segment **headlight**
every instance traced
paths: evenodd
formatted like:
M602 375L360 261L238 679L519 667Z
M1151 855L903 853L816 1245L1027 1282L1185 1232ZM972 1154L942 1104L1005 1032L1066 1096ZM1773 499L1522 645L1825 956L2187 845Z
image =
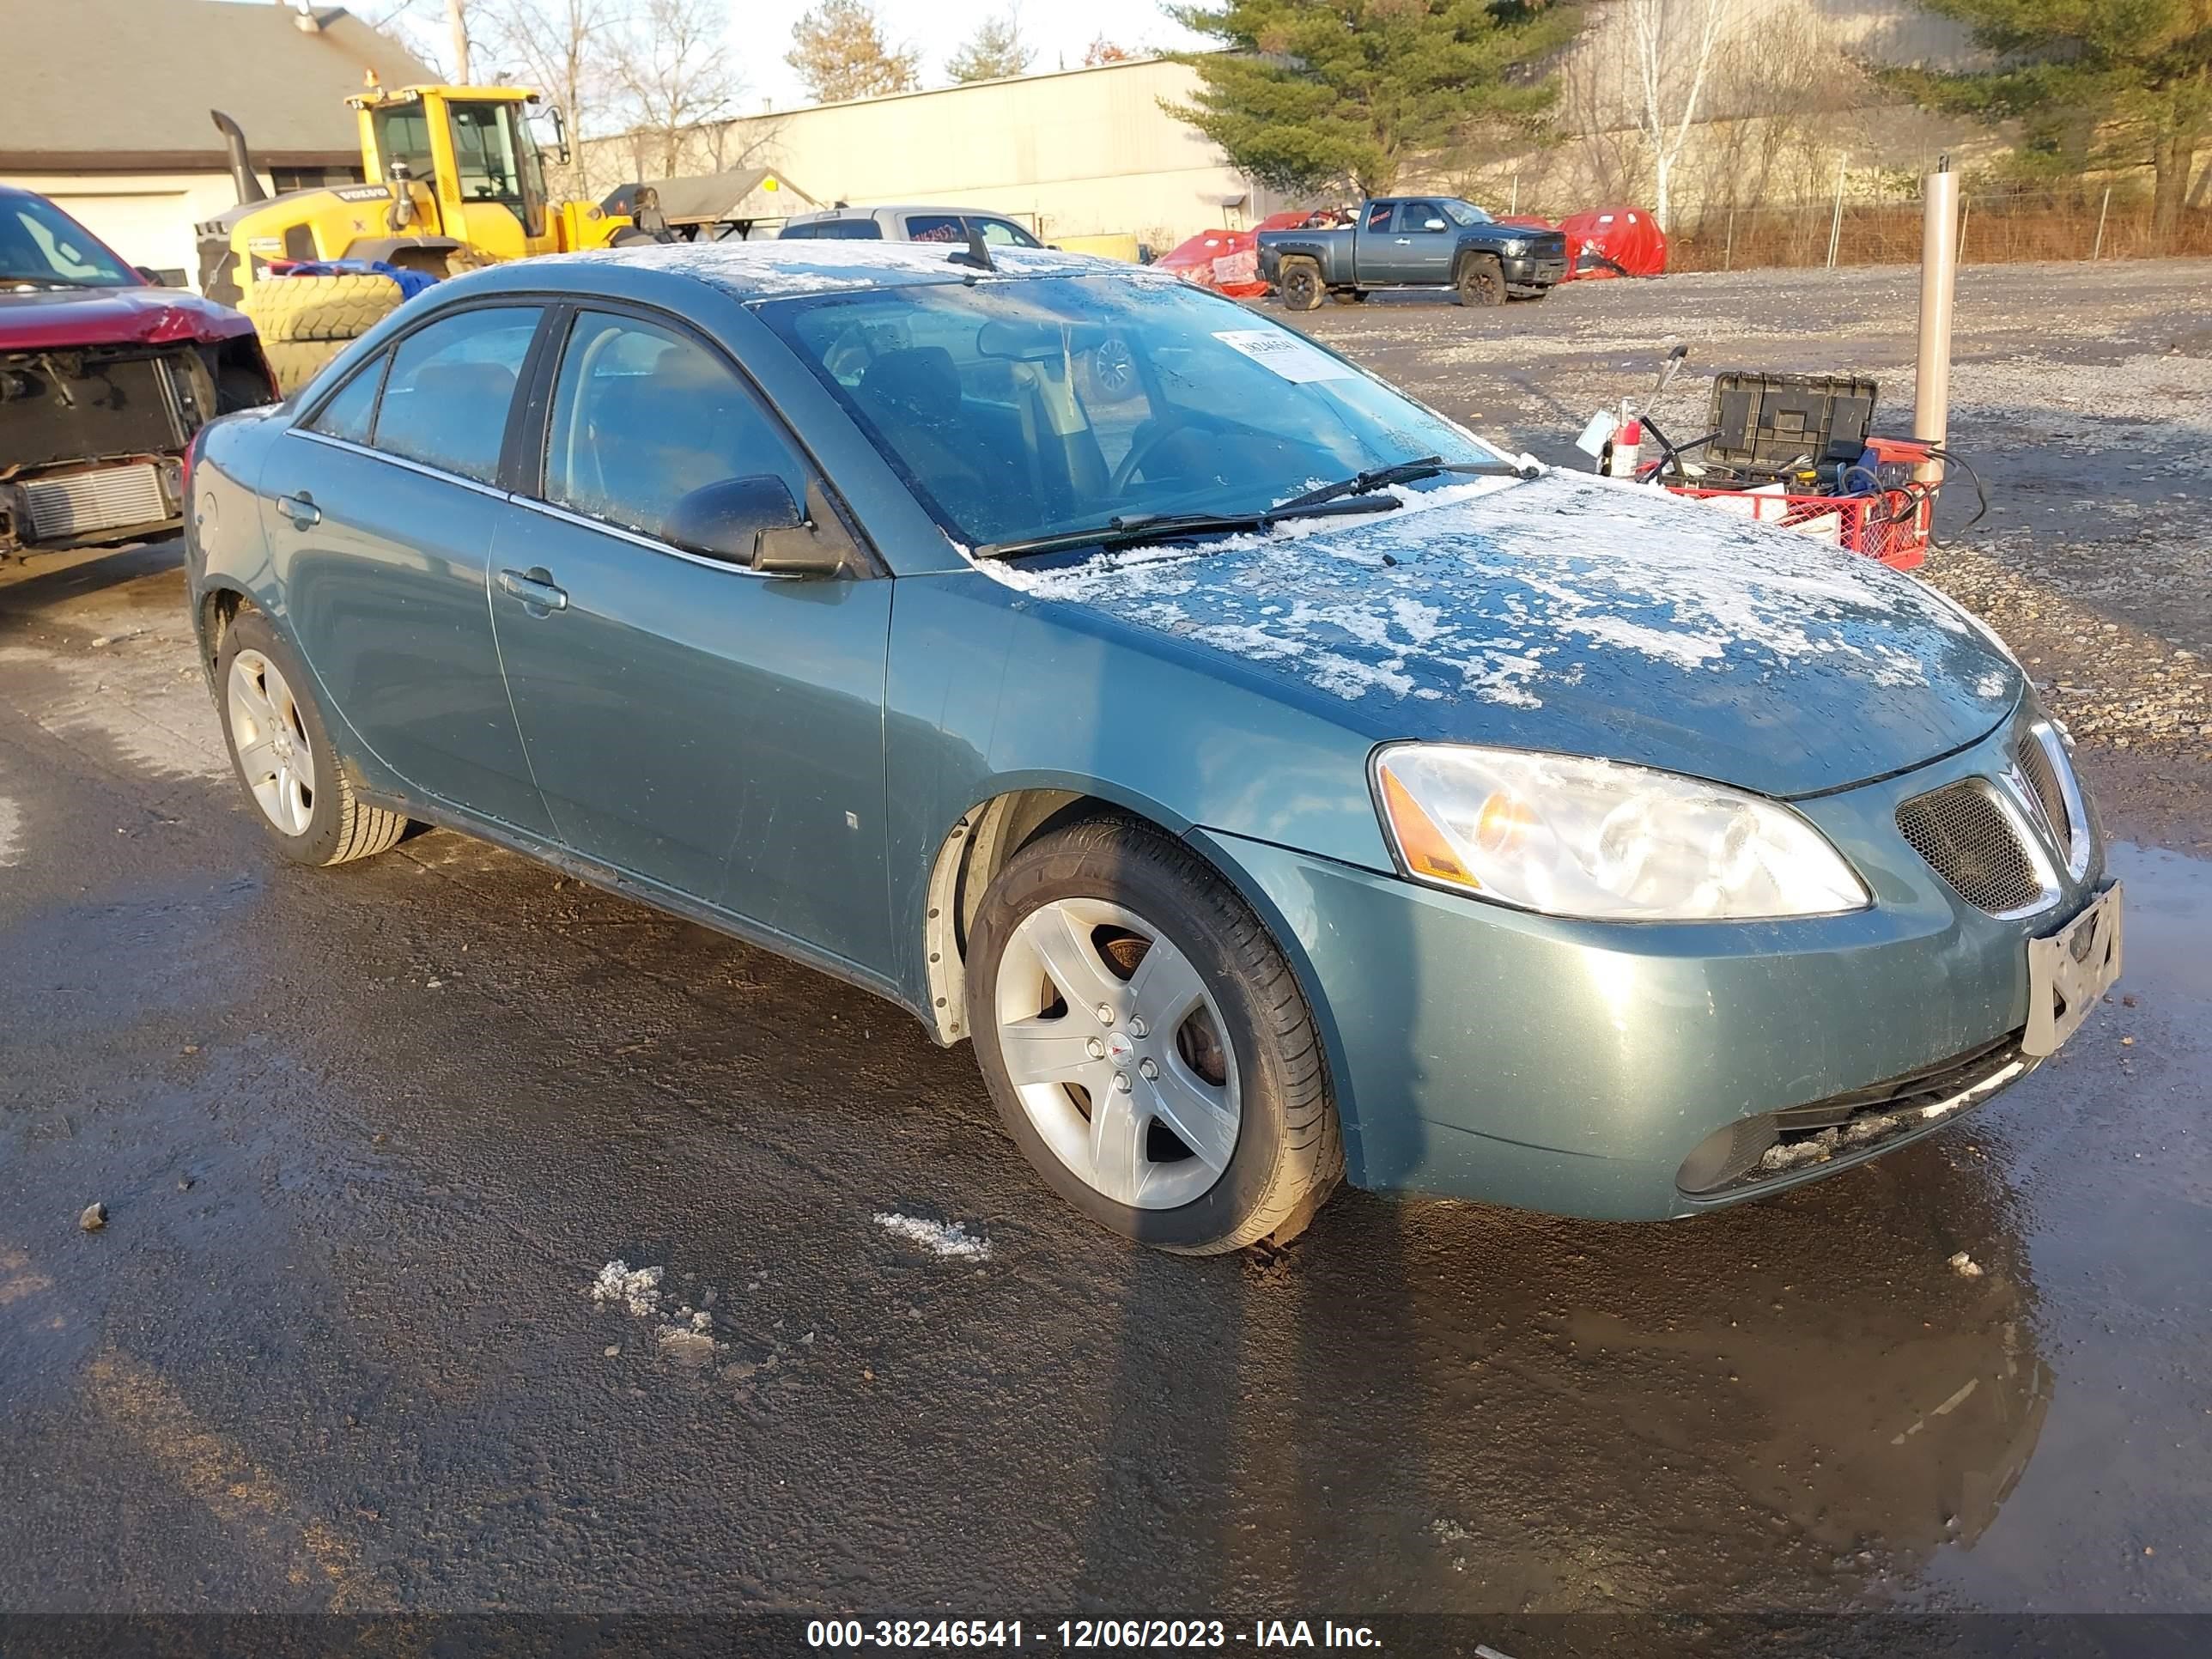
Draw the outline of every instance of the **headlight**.
M1709 782L1632 765L1565 756L1469 746L1407 744L1379 750L1372 765L1378 809L1404 869L1416 879L1554 916L1622 921L1742 920L1836 914L1866 908L1871 901L1861 880L1820 833L1789 807Z
M1512 257L1522 256L1528 252L1528 245L1524 240L1508 240L1501 243L1501 249L1504 254Z

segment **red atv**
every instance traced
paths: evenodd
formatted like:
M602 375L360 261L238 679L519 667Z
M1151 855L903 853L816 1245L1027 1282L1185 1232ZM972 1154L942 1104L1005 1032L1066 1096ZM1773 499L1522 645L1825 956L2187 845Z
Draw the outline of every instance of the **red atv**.
M164 289L128 264L46 198L0 184L0 556L139 539L175 528L181 522L183 456L194 433L214 415L276 401L277 392L251 321L241 313L185 292Z

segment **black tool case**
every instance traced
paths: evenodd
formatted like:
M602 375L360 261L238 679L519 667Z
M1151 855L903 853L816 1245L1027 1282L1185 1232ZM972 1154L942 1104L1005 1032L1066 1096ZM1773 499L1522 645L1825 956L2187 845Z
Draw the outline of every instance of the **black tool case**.
M1731 371L1715 375L1709 426L1717 434L1705 447L1704 459L1747 474L1780 475L1797 465L1856 461L1865 447L1879 389L1873 380L1850 376L1799 375Z

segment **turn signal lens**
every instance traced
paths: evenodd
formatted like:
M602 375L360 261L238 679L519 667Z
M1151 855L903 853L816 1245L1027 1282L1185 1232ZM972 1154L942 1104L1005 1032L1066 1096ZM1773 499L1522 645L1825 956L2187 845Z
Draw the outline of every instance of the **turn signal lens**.
M1449 841L1425 813L1395 775L1386 771L1382 775L1382 784L1390 822L1401 855L1413 872L1432 879L1472 887L1479 885L1452 851Z

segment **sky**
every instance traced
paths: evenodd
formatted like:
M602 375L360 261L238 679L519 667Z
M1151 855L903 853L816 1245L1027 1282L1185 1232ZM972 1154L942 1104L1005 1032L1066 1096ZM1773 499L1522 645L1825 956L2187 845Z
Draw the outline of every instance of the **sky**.
M1079 66L1089 43L1101 35L1133 52L1145 48L1178 49L1209 44L1168 20L1157 0L1018 0L1022 37L1036 50L1032 71ZM730 38L748 82L739 108L757 112L765 99L781 111L808 101L802 85L783 60L792 44L792 28L814 0L730 0ZM924 86L945 85L944 63L985 19L1007 10L1006 0L875 0L878 15L894 46L921 47ZM403 27L436 47L444 45L443 8L438 0L417 0ZM372 18L390 9L392 0L353 0L349 9Z

